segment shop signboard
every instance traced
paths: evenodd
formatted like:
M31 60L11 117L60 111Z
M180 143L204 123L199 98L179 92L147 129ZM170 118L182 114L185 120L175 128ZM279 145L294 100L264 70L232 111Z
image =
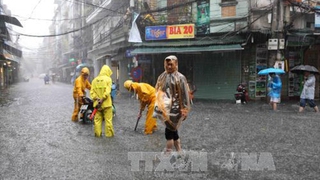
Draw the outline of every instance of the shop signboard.
M145 29L145 39L148 40L163 40L167 38L166 35L166 26L147 26Z
M210 5L209 0L200 0L202 1L197 1L197 25L196 27L198 36L199 35L210 34Z
M171 25L167 26L167 39L177 39L190 38L194 38L194 24L182 24L178 25Z
M177 39L194 38L195 36L195 28L194 24L179 24L177 25L157 26L147 26L145 29L145 39L148 40L160 40L173 39Z

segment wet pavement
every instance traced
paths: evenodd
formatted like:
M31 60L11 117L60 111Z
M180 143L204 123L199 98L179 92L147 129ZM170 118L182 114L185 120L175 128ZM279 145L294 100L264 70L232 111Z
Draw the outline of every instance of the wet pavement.
M209 102L195 101L188 119L182 125L179 131L183 148L186 154L183 168L177 168L173 165L178 163L174 156L170 157L170 161L165 161L160 153L165 146L164 127L159 121L158 130L154 134L146 136L142 134L144 126L145 113L139 123L138 130L134 131L137 115L139 111L139 102L128 94L120 94L115 101L117 114L114 120L115 138L94 138L93 125L70 122L73 109L72 85L60 83L45 85L43 80L35 78L27 82L18 83L5 90L0 90L0 179L99 179L225 179L317 179L320 175L320 113L315 113L308 107L304 113L298 113L298 101L282 102L279 106L279 112L273 112L266 102L250 102L246 105L236 104L232 101L221 101Z

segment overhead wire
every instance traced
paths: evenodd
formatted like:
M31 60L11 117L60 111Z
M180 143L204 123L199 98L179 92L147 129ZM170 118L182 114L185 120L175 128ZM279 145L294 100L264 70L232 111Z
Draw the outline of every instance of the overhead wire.
M24 35L30 37L52 37L64 35L68 34L85 29L85 28L90 27L96 24L103 23L105 23L102 21L108 20L105 18L112 18L115 16L110 16L110 14L107 14L107 15L101 18L96 21L81 28L70 31L63 33L51 35L29 35L20 33L21 34L19 35ZM123 22L123 18L120 18L120 19L112 31L105 35L105 38L104 38L97 42L93 44L89 44L87 45L94 46L102 42L103 41L120 27L121 27L122 23L120 22ZM122 6L125 4L123 4L119 6L118 10L120 9L124 7ZM104 31L102 30L101 30L100 33ZM16 31L12 30L13 31L15 32ZM49 45L52 46L52 45L53 44ZM88 48L88 47L89 46L85 47ZM15 33L17 33L19 34L18 32ZM54 43L56 43L55 41ZM124 16L124 13L123 14Z
M60 36L72 33L77 31L82 30L86 28L94 25L97 24L102 21L105 20L106 17L104 17L96 21L81 28L66 32L58 34L48 35L34 35L22 34L23 33L19 34L23 36L34 37L49 37ZM187 4L196 2L196 0L195 0L184 3L176 5L171 7L159 8L155 10L145 11L141 12L141 14L143 14L155 12L159 12L173 9ZM239 32L240 31L246 28L256 21L260 18L264 16L270 12L266 12L266 13L262 15L257 18L252 22L245 27L244 27L239 30L230 32L224 35L223 38L229 37L228 36L228 35ZM100 43L113 32L116 31L117 27L121 26L120 25L121 20L120 19L118 23L115 27L114 30L109 32L104 38L97 42L92 45L93 46ZM111 10L89 3L86 3L87 4L107 10ZM85 2L79 0L75 0L80 3L85 3ZM41 0L38 3L38 5L41 1ZM112 12L116 12L118 11L114 11ZM101 30L100 32L102 32Z
M66 35L72 33L82 30L91 26L103 20L107 17L111 15L109 13L108 16L102 17L104 18L99 19L96 21L80 28L65 32L57 34L41 35L34 35L22 33L15 31L11 29L14 32L18 35L30 37L50 37ZM121 14L121 13L115 10L109 9L110 8L105 8L100 6L94 5L90 3L89 5L91 5L95 7L110 11L113 12L117 12L115 13ZM36 6L34 8L31 14L27 19L30 19L32 15L34 10L35 10L38 5L42 0L40 0ZM76 0L77 2L84 3L83 1ZM66 1L73 2L69 0L68 0ZM87 2L86 4L88 4ZM113 13L112 15L114 15ZM54 21L53 19L52 21Z

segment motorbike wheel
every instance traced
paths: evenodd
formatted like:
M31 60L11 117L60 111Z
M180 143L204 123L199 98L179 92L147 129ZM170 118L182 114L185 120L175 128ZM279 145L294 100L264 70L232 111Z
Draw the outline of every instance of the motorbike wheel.
M93 123L93 119L91 122L90 117L92 113L92 110L88 110L84 112L83 117L83 123L86 124L92 124Z

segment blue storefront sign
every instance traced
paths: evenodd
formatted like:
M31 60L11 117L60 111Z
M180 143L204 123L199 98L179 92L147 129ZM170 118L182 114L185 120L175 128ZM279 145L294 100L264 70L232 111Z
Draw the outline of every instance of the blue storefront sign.
M166 33L166 26L147 26L145 29L145 39L148 40L165 40L167 38Z
M125 57L130 58L134 56L132 55L131 52L132 51L135 49L127 49L125 53Z

